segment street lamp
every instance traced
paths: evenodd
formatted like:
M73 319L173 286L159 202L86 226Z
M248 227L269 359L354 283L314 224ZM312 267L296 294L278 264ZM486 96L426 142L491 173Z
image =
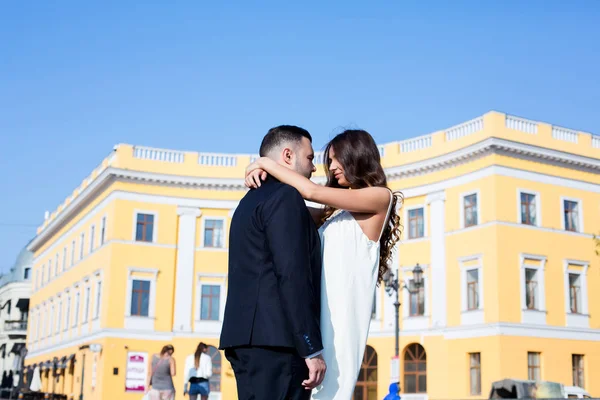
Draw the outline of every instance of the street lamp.
M399 308L401 304L400 301L400 293L402 289L406 289L410 294L417 292L423 283L423 271L419 264L417 263L412 272L413 276L414 289L409 288L404 282L399 281L398 275L394 276L393 272L388 271L388 275L385 281L385 290L390 296L395 292L396 298L394 303L396 320L395 321L395 356L399 357Z

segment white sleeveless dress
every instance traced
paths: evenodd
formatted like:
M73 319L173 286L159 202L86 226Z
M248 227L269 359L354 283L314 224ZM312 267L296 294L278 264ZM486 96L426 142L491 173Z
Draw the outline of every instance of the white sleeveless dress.
M321 330L324 349L322 354L327 365L327 369L323 383L312 392L312 400L348 400L352 398L364 354L370 323L375 290L378 276L380 249L379 241L370 241L350 212L337 210L319 230L322 250L321 315ZM390 198L390 204L385 221L387 223L392 202Z

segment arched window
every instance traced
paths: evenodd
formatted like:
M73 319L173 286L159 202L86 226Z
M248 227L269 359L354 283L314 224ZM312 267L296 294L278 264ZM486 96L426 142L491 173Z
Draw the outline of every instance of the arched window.
M361 368L356 386L354 391L353 400L379 400L377 396L377 352L370 346L366 346Z
M424 349L420 344L415 343L406 347L404 354L404 378L403 393L427 393L426 372L426 353Z
M212 363L212 370L213 374L209 381L210 383L210 392L221 392L221 353L216 347L212 346L208 346L207 354L211 357Z

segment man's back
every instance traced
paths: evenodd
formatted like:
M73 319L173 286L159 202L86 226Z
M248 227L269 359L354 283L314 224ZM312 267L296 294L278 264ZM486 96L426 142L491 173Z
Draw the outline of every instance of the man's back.
M322 349L319 325L320 307L321 256L318 233L304 202L296 190L270 177L260 188L247 193L238 206L232 220L229 241L229 263L228 292L220 348L227 348L249 346L262 346L295 348L300 356L305 357Z

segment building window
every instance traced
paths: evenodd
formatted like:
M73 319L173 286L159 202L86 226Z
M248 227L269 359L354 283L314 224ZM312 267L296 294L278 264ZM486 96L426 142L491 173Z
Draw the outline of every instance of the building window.
M79 321L80 307L80 293L78 289L77 292L75 296L75 305L73 323L73 327L76 327Z
M52 260L50 260L48 261L47 270L47 281L50 282L51 278L52 264Z
M563 200L564 216L564 229L568 231L579 232L581 227L580 226L580 217L579 202L575 201L567 200Z
M64 247L63 251L62 268L63 273L66 269L67 250L67 249L68 248Z
M470 395L481 395L481 357L480 353L469 353L470 365Z
M471 269L466 271L467 275L467 310L475 310L479 309L479 269Z
M102 289L102 283L101 281L97 281L96 288L96 299L95 314L95 318L99 318L100 316L101 307Z
M424 349L420 344L414 343L407 347L404 354L404 389L405 393L427 393L426 354Z
M30 279L31 269L32 268L25 268L24 270L24 274L23 278L24 280L28 280Z
M90 239L89 248L89 252L92 253L94 249L95 231L95 225L92 225L90 229Z
M75 261L75 244L76 246L75 240L72 241L71 254L71 264L70 262L71 268L74 265Z
M409 295L409 314L411 317L418 316L423 316L425 312L425 296L424 285L422 285L417 289L413 279L409 281L410 294Z
M222 359L220 351L216 347L212 346L208 346L207 353L211 358L212 364L212 376L210 380L210 391L216 393L221 392L221 369Z
M154 218L154 214L148 214L138 213L136 219L136 241L153 242Z
M42 265L41 268L41 278L40 283L41 281L41 286L43 286L45 281L45 265Z
M526 305L527 309L532 310L539 310L539 297L538 292L539 288L538 284L537 269L532 269L526 268L525 271Z
M477 194L475 193L463 197L464 226L465 228L477 225L478 223L478 203Z
M62 310L62 300L61 300L58 305L58 317L56 323L56 334L58 334L59 333L61 328Z
M69 326L70 322L71 306L71 296L69 295L68 294L66 304L65 323L65 330L67 330Z
M103 245L105 243L106 235L106 217L103 217L101 221L100 243L100 245Z
M201 320L207 320L218 321L220 312L220 295L221 287L218 285L207 285L205 284L201 286Z
M135 278L132 282L132 288L131 305L130 316L139 316L148 317L149 315L150 284L150 281L144 280L135 280Z
M52 322L55 317L55 307L53 303L51 306L49 318L47 318L48 326L48 336L51 336L53 332L52 327Z
M204 227L204 247L217 248L224 248L224 234L223 229L224 221L220 219L206 219Z
M378 358L375 349L367 345L363 356L362 363L357 382L354 391L353 400L359 400L378 399L377 394Z
M581 279L580 274L576 274L570 273L569 276L569 288L570 310L572 314L578 314L582 313L581 304L582 306L581 295Z
M54 274L55 277L58 276L59 271L59 267L60 259L58 252L55 256Z
M83 319L83 323L87 323L89 316L89 312L91 289L88 285L85 290L85 302Z
M416 208L408 211L409 235L409 239L413 239L420 238L424 237L424 208Z
M540 352L528 352L528 379L538 382L541 381L541 375L540 356Z
M83 259L84 255L85 238L85 234L83 232L80 236L80 245L79 260Z
M537 199L535 194L521 192L520 194L521 208L521 223L529 225L537 225Z
M584 356L582 355L573 354L572 357L573 382L573 386L577 386L585 389L584 372Z

